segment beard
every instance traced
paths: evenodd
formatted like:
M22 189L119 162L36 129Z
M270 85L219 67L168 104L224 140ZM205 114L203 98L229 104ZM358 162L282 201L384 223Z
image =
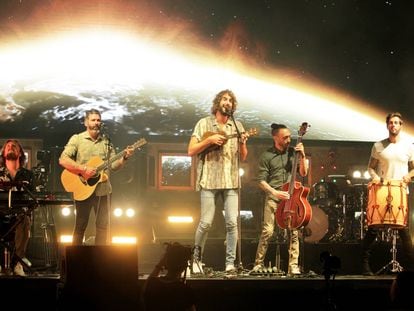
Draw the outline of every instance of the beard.
M91 131L100 132L100 126L88 126L88 130Z
M11 150L8 154L7 152L5 159L6 157L6 160L13 160L13 161L18 159L18 155L12 151Z

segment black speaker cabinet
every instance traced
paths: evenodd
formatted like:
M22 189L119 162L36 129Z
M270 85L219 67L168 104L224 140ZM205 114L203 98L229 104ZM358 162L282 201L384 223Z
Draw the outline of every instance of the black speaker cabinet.
M139 295L138 290L138 253L136 245L113 245L109 246L66 246L62 257L61 270L61 279L63 287L62 293L62 297L60 297L61 309L68 310L74 307L87 307L96 310L130 310L137 309Z

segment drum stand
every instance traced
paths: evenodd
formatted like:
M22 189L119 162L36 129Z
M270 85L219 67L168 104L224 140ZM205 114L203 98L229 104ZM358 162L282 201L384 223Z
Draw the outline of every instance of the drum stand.
M398 230L394 229L392 231L392 247L390 251L392 254L392 260L375 273L377 275L388 269L390 272L395 273L403 271L403 267L400 265L396 259L397 250L396 245L397 234Z

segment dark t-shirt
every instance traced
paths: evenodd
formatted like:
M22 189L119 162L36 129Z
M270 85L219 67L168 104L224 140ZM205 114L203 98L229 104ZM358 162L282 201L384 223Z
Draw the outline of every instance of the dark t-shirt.
M146 311L172 310L176 311L187 310L193 305L195 305L195 296L193 290L185 283L175 280L170 280L164 277L149 277L145 286L143 296L145 308Z

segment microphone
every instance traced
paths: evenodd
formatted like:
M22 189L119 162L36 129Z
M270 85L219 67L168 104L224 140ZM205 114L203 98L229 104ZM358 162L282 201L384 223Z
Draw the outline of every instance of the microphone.
M103 140L107 141L107 144L110 145L111 145L110 139L109 136L106 131L107 127L105 123L103 122L102 121L99 127L99 132Z
M233 112L232 108L227 107L223 106L222 109L222 113L227 116L231 116L233 113Z

